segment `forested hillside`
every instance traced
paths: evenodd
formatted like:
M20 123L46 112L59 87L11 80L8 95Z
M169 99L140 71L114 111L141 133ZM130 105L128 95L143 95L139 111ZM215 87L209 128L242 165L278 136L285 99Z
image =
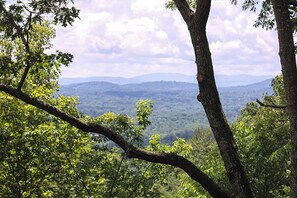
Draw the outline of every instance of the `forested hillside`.
M254 25L277 30L277 34L268 39L262 32L256 33L243 23L251 25L250 21L240 21L251 17L230 12L226 15L227 9L220 9L227 4L223 1L217 9L212 8L214 1L209 0L123 1L106 2L61 0L26 0L10 1L0 0L0 160L0 197L77 197L112 198L116 197L155 198L205 197L226 198L264 198L284 197L297 198L297 85L296 48L293 35L297 32L297 1L264 0L262 6L257 5L258 1L244 0L242 9L261 10ZM106 82L84 82L60 87L59 78L64 67L79 66L71 76L87 76L109 73L124 76L120 81L139 72L143 74L141 78L151 80L119 85ZM277 72L273 68L278 65L280 57L281 73L272 80L271 85L269 80L260 83L248 85L222 86L214 74L221 72L225 74L256 73ZM196 83L152 80L151 72L181 72L192 73L197 72ZM176 15L168 15L168 9L154 15L160 6L179 11L185 26L177 25ZM84 23L73 25L80 17L79 3L88 5L87 13L94 11L94 15L81 18ZM77 53L73 55L62 47L70 43ZM63 36L58 48L53 41L57 33ZM212 28L207 26L210 13L214 18ZM60 32L60 27L73 26L72 30ZM162 2L152 7L153 15L146 15L151 5ZM78 31L80 39L73 37L73 31ZM181 30L188 31L190 37L186 38ZM105 12L104 6L110 7L112 12ZM162 24L157 23L164 17L166 22ZM277 49L271 41L278 41ZM242 37L232 34L233 30ZM232 29L228 24L236 25ZM225 40L234 36L234 40ZM178 32L178 37L171 34ZM102 8L94 9L100 4ZM134 15L138 12L145 15ZM133 13L133 18L127 17Z
M182 137L187 139L192 136L193 131L197 128L208 128L208 123L204 111L201 106L197 101L198 88L196 84L179 82L169 82L162 81L158 82L149 82L145 83L121 85L104 82L90 82L61 86L59 94L70 96L77 96L80 101L78 108L85 114L95 117L108 111L126 114L135 117L135 103L140 99L148 99L153 101L154 105L154 111L151 117L152 124L147 131L146 138L153 133L161 133L164 142L171 142L178 137ZM221 96L222 103L229 121L234 121L240 112L240 109L244 107L247 102L254 101L262 97L264 93L269 93L272 91L270 85L270 79L262 82L245 86L225 87L219 89Z

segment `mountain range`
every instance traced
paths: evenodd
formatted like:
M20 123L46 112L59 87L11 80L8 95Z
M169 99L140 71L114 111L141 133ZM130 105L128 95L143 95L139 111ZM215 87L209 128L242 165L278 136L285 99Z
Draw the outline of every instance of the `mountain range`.
M97 77L88 77L84 78L80 77L74 78L60 78L59 81L60 85L67 85L76 83L93 82L106 82L123 85L126 84L132 84L148 82L163 81L171 81L180 82L193 83L197 84L196 77L195 75L191 76L182 74L174 73L152 73L154 74L149 74L136 76L131 78L117 77L109 77L105 76ZM273 76L265 76L243 75L216 75L216 82L218 87L241 86L257 83L269 79L273 79Z
M78 108L84 114L95 117L107 112L112 112L129 115L135 118L135 103L140 99L148 99L154 101L154 110L151 118L152 124L146 133L146 137L154 133L160 133L165 140L169 143L177 137L189 138L198 127L207 128L208 124L204 111L201 105L197 100L198 88L197 84L192 83L169 81L163 81L123 84L117 84L106 82L92 81L94 82L76 83L77 84L62 85L58 94L69 96L77 96L80 101ZM249 85L226 87L221 87L218 89L225 114L230 122L234 121L239 114L241 109L249 102L262 98L263 94L267 93L272 94L271 79Z

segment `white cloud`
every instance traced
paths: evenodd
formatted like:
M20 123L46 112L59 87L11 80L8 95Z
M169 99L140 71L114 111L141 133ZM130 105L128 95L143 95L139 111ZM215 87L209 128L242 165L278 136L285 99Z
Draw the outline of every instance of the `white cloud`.
M150 15L151 13L158 12L164 12L164 6L166 2L166 0L152 0L148 1L140 0L135 0L131 5L131 9L134 14L143 14L145 13Z
M69 67L62 70L62 76L121 76L128 77L147 73L164 72L184 73L190 75L195 75L196 71L193 49L187 28L178 11L172 11L165 8L165 0L153 0L149 1L139 0L120 1L110 0L77 0L76 5L81 11L80 20L76 21L73 26L66 29L58 28L54 47L75 54L74 63ZM219 74L237 74L242 73L258 75L271 75L280 72L279 66L277 40L276 34L272 31L268 32L259 28L255 29L253 25L256 15L250 12L243 12L239 6L230 5L227 1L218 0L213 2L209 20L207 30L215 71Z

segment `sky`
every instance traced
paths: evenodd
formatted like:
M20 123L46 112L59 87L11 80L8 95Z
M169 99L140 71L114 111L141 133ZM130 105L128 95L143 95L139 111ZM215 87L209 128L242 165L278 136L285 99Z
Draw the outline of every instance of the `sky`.
M57 36L53 42L54 48L74 54L74 62L68 67L62 69L61 77L119 76L127 78L150 73L179 73L193 76L197 74L193 50L187 28L178 11L173 11L165 8L165 0L91 0L76 0L75 6L80 9L80 19L75 21L73 25L66 28L57 27ZM267 31L263 29L253 27L257 14L242 10L240 5L235 6L231 4L229 0L213 0L210 15L207 26L207 34L212 55L215 73L219 75L235 75L239 74L262 75L277 75L280 71L277 35L274 30Z

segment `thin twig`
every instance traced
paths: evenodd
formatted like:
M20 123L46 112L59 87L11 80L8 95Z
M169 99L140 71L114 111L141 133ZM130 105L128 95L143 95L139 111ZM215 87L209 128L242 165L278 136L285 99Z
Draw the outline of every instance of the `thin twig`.
M133 190L128 197L129 198L136 192L140 184L143 180L143 178L141 179L139 179L135 186ZM150 164L148 165L148 163L144 172L145 174L148 170L150 166L151 168L152 164Z
M28 196L25 196L29 198L29 196L30 198L32 194L33 196L33 193L38 189L36 188L40 187L40 185L44 180L47 174L51 167L52 166L48 166L45 172L46 173L42 175L42 178L40 178L39 183L38 181L34 188L29 194Z
M119 165L115 176L113 180L113 181L109 194L109 198L113 197L112 196L112 192L115 185L116 181L117 180L120 169L125 157L124 153L123 155Z
M88 189L86 184L83 179L79 174L71 162L71 161L68 157L65 151L64 150L65 156L65 157L67 160L71 168L72 168L76 175L79 179L87 193L89 197L92 197L90 192L89 189Z

